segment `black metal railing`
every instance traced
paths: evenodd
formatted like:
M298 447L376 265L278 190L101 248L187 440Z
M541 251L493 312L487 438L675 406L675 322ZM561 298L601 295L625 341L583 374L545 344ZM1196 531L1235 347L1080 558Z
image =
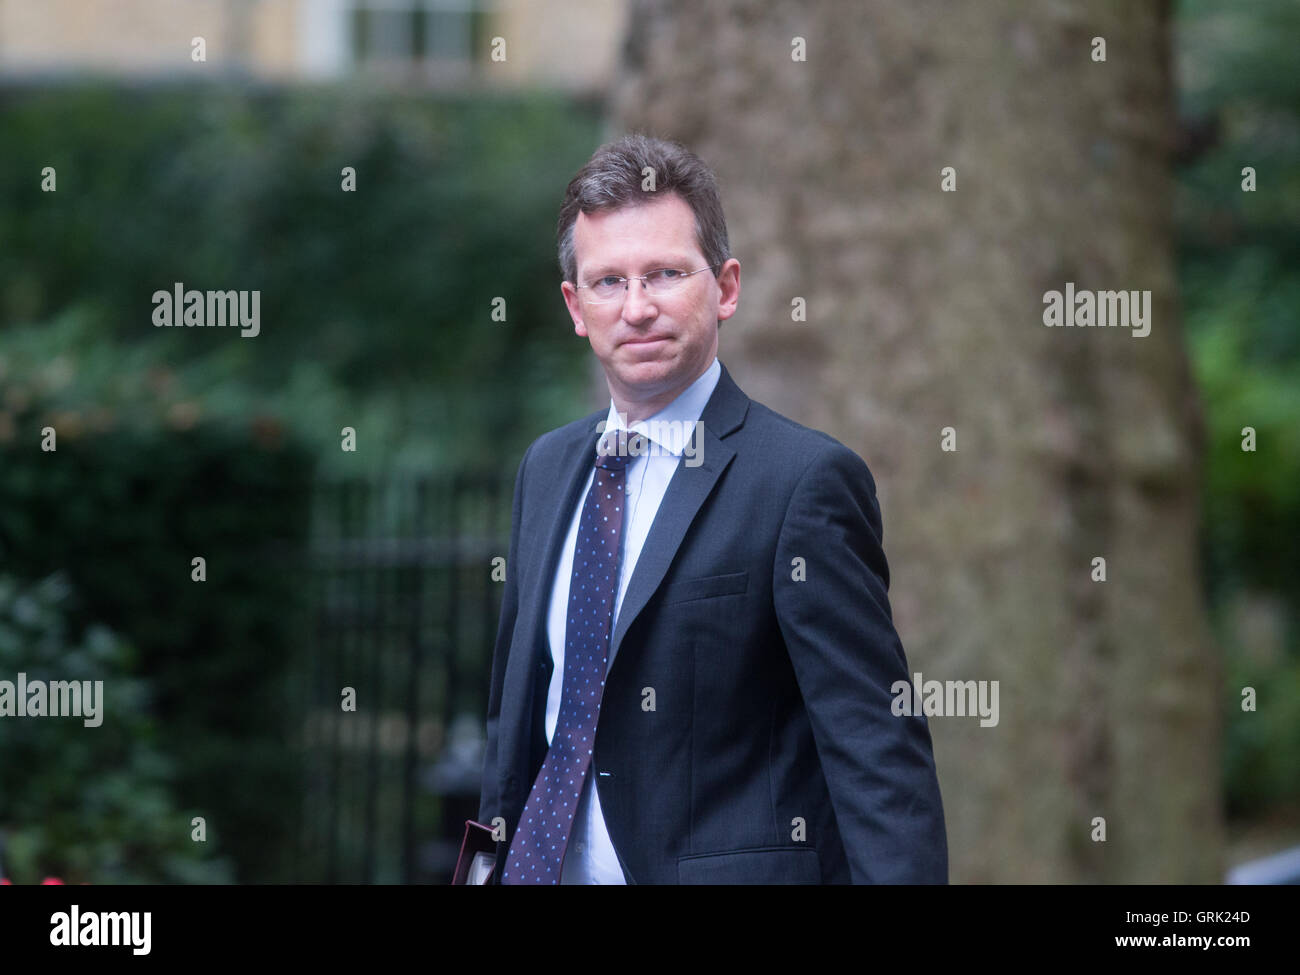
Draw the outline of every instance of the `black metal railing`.
M460 475L444 478L394 478L321 482L314 491L309 562L311 635L298 664L304 797L297 877L302 882L393 883L448 882L465 819L476 815L489 671L503 585L493 579L493 559L507 556L512 481L508 475ZM344 710L345 694L354 694L355 710Z

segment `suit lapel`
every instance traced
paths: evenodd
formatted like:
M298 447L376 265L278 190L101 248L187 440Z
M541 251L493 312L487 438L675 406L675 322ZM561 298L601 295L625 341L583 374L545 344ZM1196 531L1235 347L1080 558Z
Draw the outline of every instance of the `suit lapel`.
M610 649L616 667L622 657L618 653L624 635L660 585L699 509L712 492L719 478L736 453L721 440L743 423L750 401L731 378L724 365L718 381L702 413L697 432L700 465L687 467L686 456L680 459L639 556L620 609Z
M539 628L544 641L546 620L549 610L556 568L575 508L582 500L580 493L594 466L597 429L606 413L592 415L564 447L558 469L561 475L557 479L558 494L555 501L539 578L540 584L530 595L535 626Z

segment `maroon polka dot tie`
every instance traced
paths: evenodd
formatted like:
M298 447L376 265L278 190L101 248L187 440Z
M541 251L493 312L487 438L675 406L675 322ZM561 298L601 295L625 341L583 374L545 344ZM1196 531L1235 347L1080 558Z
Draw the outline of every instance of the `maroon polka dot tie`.
M570 582L561 702L554 733L542 766L530 792L508 854L502 884L558 884L578 802L592 759L596 727L603 693L620 568L626 468L631 459L628 431L618 430L617 445L606 446L604 455L598 450L593 479L581 514ZM640 435L632 435L632 451L639 451Z

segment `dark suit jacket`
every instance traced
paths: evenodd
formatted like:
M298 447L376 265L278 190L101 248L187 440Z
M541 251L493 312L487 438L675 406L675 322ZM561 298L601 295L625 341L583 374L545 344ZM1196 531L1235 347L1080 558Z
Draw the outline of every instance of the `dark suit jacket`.
M891 714L891 685L910 676L887 598L888 575L873 477L860 456L828 435L803 427L745 396L724 368L702 415L701 466L678 463L627 588L611 642L613 657L599 715L591 770L608 830L628 883L947 883L947 836L926 718ZM539 437L524 454L516 481L504 595L492 669L479 822L504 816L508 836L496 846L501 865L546 752L545 706L553 666L545 629L551 589L565 535L593 460L603 410ZM646 688L654 688L654 710L643 709ZM805 580L795 580L795 559L803 559Z

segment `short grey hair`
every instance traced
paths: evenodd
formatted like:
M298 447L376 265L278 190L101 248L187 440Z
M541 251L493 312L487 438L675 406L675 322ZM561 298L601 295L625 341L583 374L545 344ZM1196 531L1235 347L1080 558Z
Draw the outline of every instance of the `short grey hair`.
M698 246L717 277L721 265L730 258L728 235L715 175L698 157L679 143L634 133L600 146L569 183L557 224L558 261L564 280L576 283L577 269L573 230L579 212L589 214L643 204L668 193L675 193L689 205L694 213ZM654 192L642 190L646 167L654 173Z

